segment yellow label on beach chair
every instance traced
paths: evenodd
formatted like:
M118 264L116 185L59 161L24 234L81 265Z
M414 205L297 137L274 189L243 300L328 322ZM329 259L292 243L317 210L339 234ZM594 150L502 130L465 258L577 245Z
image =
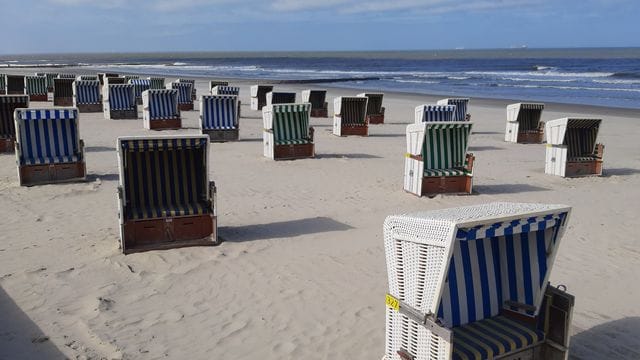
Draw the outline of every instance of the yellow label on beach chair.
M399 311L400 307L400 301L396 298L393 296L389 294L386 294L385 301L386 305L390 308L396 311Z

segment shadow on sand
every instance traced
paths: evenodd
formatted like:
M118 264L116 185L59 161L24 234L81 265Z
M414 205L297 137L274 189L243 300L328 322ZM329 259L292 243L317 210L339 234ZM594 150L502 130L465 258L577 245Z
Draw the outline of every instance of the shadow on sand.
M113 147L97 146L88 146L83 149L88 152L115 152L116 150L117 149Z
M613 176L626 176L631 175L640 174L640 169L626 168L606 168L606 166L603 170L603 175L604 177Z
M511 194L527 192L547 191L550 189L546 188L540 187L527 184L498 184L494 185L477 185L473 187L474 193L483 194Z
M316 158L323 159L373 159L382 158L379 156L369 154L357 153L354 153L350 154L316 154Z
M280 238L286 238L309 234L342 231L353 229L349 225L339 222L327 217L310 218L262 224L251 225L236 227L220 227L218 231L220 237L227 242L240 242Z
M598 359L610 359L625 360L640 359L640 339L637 334L640 334L640 317L629 317L602 324L581 332L573 336L570 341L570 354L569 359L577 360Z
M468 149L468 151L479 151L498 150L503 150L505 149L501 147L491 146L469 146Z
M93 174L89 173L91 174L87 174L86 178L87 182L91 182L96 181L98 178L102 181L118 181L119 179L119 174L108 173L106 174Z

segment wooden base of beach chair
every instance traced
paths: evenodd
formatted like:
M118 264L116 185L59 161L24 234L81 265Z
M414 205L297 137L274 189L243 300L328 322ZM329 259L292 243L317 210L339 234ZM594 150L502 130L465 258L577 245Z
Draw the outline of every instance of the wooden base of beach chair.
M439 194L471 194L472 188L472 177L464 175L462 176L452 176L430 177L423 177L422 182L422 192L421 196L427 196Z
M7 92L3 89L0 89L0 95L5 95L6 93Z
M110 119L136 119L138 118L138 114L137 109L131 109L129 110L110 110L109 115L110 113Z
M602 176L602 160L592 160L594 161L576 162L567 162L565 172L565 177L571 177L594 176Z
M63 106L67 107L69 106L73 106L73 98L71 97L54 97L53 102L54 106Z
M323 108L325 109L311 109L310 114L311 117L315 117L326 118L328 117L328 113L327 108Z
M77 108L79 112L89 113L96 112L102 112L103 110L103 106L100 102L96 104L76 104L76 108Z
M47 87L47 92L49 93L53 93L54 90L52 86L51 87Z
M194 105L193 103L190 103L186 104L178 104L178 107L180 111L191 111L194 109Z
M384 122L384 114L375 114L373 115L367 115L368 123L371 124L383 124Z
M77 162L73 163L57 164L35 165L25 165L19 166L20 185L27 186L71 181L84 180L86 176L86 168L84 162Z
M124 246L124 253L128 254L136 252L192 246L208 246L220 244L217 237L217 218L209 214L204 215L171 217L157 219L141 220L130 220L125 222L123 226Z
M30 94L29 96L29 100L32 101L40 101L44 102L48 101L48 94Z
M368 126L347 126L343 125L341 128L341 136L368 136Z
M24 95L24 90L6 90L6 94L9 95Z
M13 139L7 138L0 138L0 153L11 153L15 152L15 143Z
M181 118L175 118L171 119L157 119L149 120L149 130L158 130L175 129L179 129L182 127L182 123Z
M517 139L517 143L525 143L538 144L543 143L544 136L543 132L519 132L518 135Z
M294 145L275 145L274 152L274 160L287 160L307 158L312 158L315 156L314 149L314 144L298 144Z
M239 129L217 130L211 130L203 129L202 134L209 135L210 142L218 142L237 141L239 138Z

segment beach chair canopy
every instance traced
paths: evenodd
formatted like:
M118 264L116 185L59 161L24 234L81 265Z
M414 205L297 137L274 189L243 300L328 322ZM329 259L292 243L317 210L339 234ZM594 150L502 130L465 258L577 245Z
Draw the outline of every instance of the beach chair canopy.
M524 132L533 130L537 130L540 122L542 113L545 105L541 103L518 103L516 104L512 104L508 106L508 112L509 118L506 120L518 123L518 132ZM513 109L513 113L509 111Z
M326 90L302 90L302 102L307 103L311 103L313 109L324 109L324 105L326 101Z
M99 81L98 76L96 75L78 75L76 78L76 80L90 80Z
M60 97L67 97L71 98L73 95L73 83L75 80L75 78L59 78L54 78L54 96L59 98Z
M178 91L178 104L190 104L193 102L192 97L192 92L193 84L189 82L171 82L171 88Z
M178 95L178 91L173 89L150 89L144 92L148 98L148 105L149 115L151 119L171 119L179 116L178 105L177 101Z
M427 104L416 107L415 112L415 123L426 122L434 122L455 121L456 115L456 105L438 105Z
M296 102L296 93L292 92L275 92L271 91L266 94L267 104L288 104Z
M26 94L31 95L45 95L48 93L47 88L47 82L46 77L42 76L25 76L25 90Z
M468 113L468 104L470 100L469 98L446 98L438 101L436 105L455 105L456 107L454 117L454 121L466 121L466 117Z
M216 87L217 86L229 86L229 82L228 81L212 80L211 79L209 88L212 89Z
M6 89L7 93L24 93L25 87L25 76L23 75L6 75Z
M306 144L311 143L309 131L309 121L311 104L307 103L305 104L277 104L269 106L263 108L263 117L265 129L273 129L275 145L289 145Z
M15 119L17 127L17 138L19 145L19 161L21 165L56 164L82 161L78 132L78 111L74 108L61 108L59 109L17 109L15 113Z
M239 96L240 88L238 87L234 87L222 85L216 85L216 86L212 88L212 94L215 95L232 95Z
M382 114L383 93L363 93L358 95L359 96L368 97L367 110L366 115L373 115Z
M126 137L118 139L118 146L122 159L120 175L120 182L123 186L124 208L124 215L126 220L135 220L206 214L211 212L207 202L208 180L207 170L208 136L185 136L180 138L174 137Z
M18 108L29 108L29 96L25 95L0 95L0 138L15 138L16 134L14 116L14 110Z
M165 78L161 77L150 77L148 78L150 86L149 88L152 89L165 89Z
M252 97L256 97L265 96L266 94L267 93L272 91L274 86L270 85L252 85L250 88L250 96Z
M341 119L343 125L366 125L366 113L368 98L364 97L338 97L334 99L334 110L336 115L340 115Z
M57 78L62 79L75 79L76 77L76 75L74 74L58 74Z
M590 158L594 156L597 137L602 119L596 119L564 118L546 122L545 132L548 144L555 145L563 145L567 146L567 160L573 160L584 158Z
M117 77L113 76L115 77L106 77L104 81L104 84L112 85L113 84L126 84L126 79L123 77Z
M407 144L409 153L415 155L421 155L424 163L424 176L458 176L467 174L465 166L468 143L468 139L472 129L472 123L468 122L434 122L430 123L412 124L407 127Z
M108 87L108 95L110 110L128 110L135 109L136 105L134 93L134 86L130 84L110 84Z
M76 104L95 104L100 103L100 82L96 79L94 80L75 80L73 85Z
M201 97L201 105L200 109L201 117L201 125L202 129L211 130L224 130L235 129L238 127L237 104L237 96L233 95L206 95Z
M134 94L136 98L142 97L141 96L143 91L150 89L151 82L147 79L141 79L137 78L139 79L129 79L128 84L132 84L134 87Z

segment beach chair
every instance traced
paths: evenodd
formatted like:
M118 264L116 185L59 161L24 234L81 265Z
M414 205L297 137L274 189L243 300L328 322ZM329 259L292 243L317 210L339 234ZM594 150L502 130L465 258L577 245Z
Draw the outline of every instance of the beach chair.
M136 99L137 104L142 104L142 93L145 91L150 89L150 80L146 79L129 79L127 83L130 84L134 85L134 95Z
M190 111L194 109L194 105L192 95L192 87L193 85L189 82L173 82L167 85L167 89L174 89L178 91L178 106L181 111Z
M165 89L165 78L161 77L150 77L148 78L150 85L150 89Z
M239 98L235 95L206 95L201 97L200 102L200 125L201 133L209 136L211 142L217 142L234 141L239 139L239 121L237 99Z
M473 154L467 153L468 139L472 129L472 122L425 122L417 124L409 124L406 129L407 145L407 151L405 158L404 188L407 192L420 196L430 196L445 193L471 194L473 183L473 168L474 158Z
M53 102L54 106L64 106L66 107L73 106L73 83L76 79L74 78L59 77L54 79Z
M86 169L84 157L84 144L80 138L77 108L15 109L14 115L16 131L16 145L15 145L19 179L20 185L31 185L62 182L76 180L84 180L86 176Z
M470 99L468 98L445 98L437 101L437 105L455 105L456 107L453 121L468 121L471 119L471 115L468 112L468 106Z
M292 159L310 158L315 156L315 152L313 140L314 130L309 124L311 104L308 103L304 104L277 104L265 106L262 110L264 127L263 136L264 156L275 160Z
M544 123L540 121L544 107L543 103L516 103L507 106L507 118L505 134L505 141L516 143L531 143L538 144L543 142L544 130Z
M150 89L142 92L143 112L143 117L144 127L149 130L180 129L182 124L180 111L178 108L178 91L173 89Z
M565 177L594 176L601 176L603 169L603 159L604 145L597 143L597 137L602 119L564 118L550 121L545 124L546 140L547 144L545 173Z
M181 78L176 80L181 83L189 83L192 85L191 88L191 96L193 101L195 101L197 98L195 82L195 80L191 79L183 79Z
M58 77L59 74L57 73L44 73L45 78L46 76L47 82L47 91L49 92L53 92L54 88L54 79Z
M266 94L266 107L275 104L288 104L296 102L296 93L292 92L275 92L271 91Z
M266 95L267 93L273 91L273 86L269 85L254 85L250 87L250 91L251 101L250 106L252 110L260 110L267 104Z
M25 75L6 75L6 95L21 95L25 94Z
M0 95L5 95L6 93L6 75L4 74L0 74Z
M105 119L137 119L138 117L137 106L134 95L134 86L130 84L109 84L110 80L104 82L109 85L103 95L103 110Z
M241 102L239 98L240 87L234 87L226 85L217 85L211 88L211 95L233 95L237 97L237 118L239 119L241 116ZM212 85L215 81L211 81ZM221 81L218 83L222 83Z
M96 75L78 75L76 78L76 80L86 80L99 81L98 76Z
M565 286L553 287L549 284L550 275L570 213L571 208L563 205L508 203L491 203L464 207L390 216L384 222L384 242L389 286L385 301L386 313L385 360L480 360L484 359L537 360L567 359L569 338L574 297L566 292Z
M77 75L73 74L58 74L57 78L64 79L75 79Z
M456 113L456 105L441 105L426 104L415 107L415 123L430 122L442 122L455 121Z
M138 75L123 75L125 85L130 83L130 80L136 79L140 79L140 76Z
M99 73L97 74L101 85L104 85L104 80L107 78L116 78L120 77L120 75L116 73Z
M369 124L384 124L384 117L385 109L382 105L383 99L383 93L362 93L357 95L361 97L368 97L367 110L367 119Z
M31 101L48 101L48 94L45 76L25 76L25 83L24 94L28 95Z
M368 124L366 116L366 113L368 98L364 97L338 97L334 99L334 103L333 134L339 136L347 136L351 135L364 136L368 136Z
M315 117L328 118L328 104L326 101L326 90L315 90L309 89L307 90L303 90L301 94L303 103L311 103L311 111L310 116Z
M201 245L215 245L219 243L217 236L217 223L216 188L214 182L209 182L208 155L209 138L205 135L184 135L180 136L146 137L120 137L117 141L120 180L118 188L121 249L126 254L139 251Z
M26 95L0 95L0 152L14 152L14 147L16 136L14 114L15 109L20 108L29 108L29 97Z
M73 106L78 109L79 112L103 112L102 98L100 94L100 84L98 80L75 80L73 83Z
M229 82L228 81L212 80L208 83L210 84L209 89L211 90L211 94L214 95L213 92L213 88L217 86L225 86L223 87L229 86Z

